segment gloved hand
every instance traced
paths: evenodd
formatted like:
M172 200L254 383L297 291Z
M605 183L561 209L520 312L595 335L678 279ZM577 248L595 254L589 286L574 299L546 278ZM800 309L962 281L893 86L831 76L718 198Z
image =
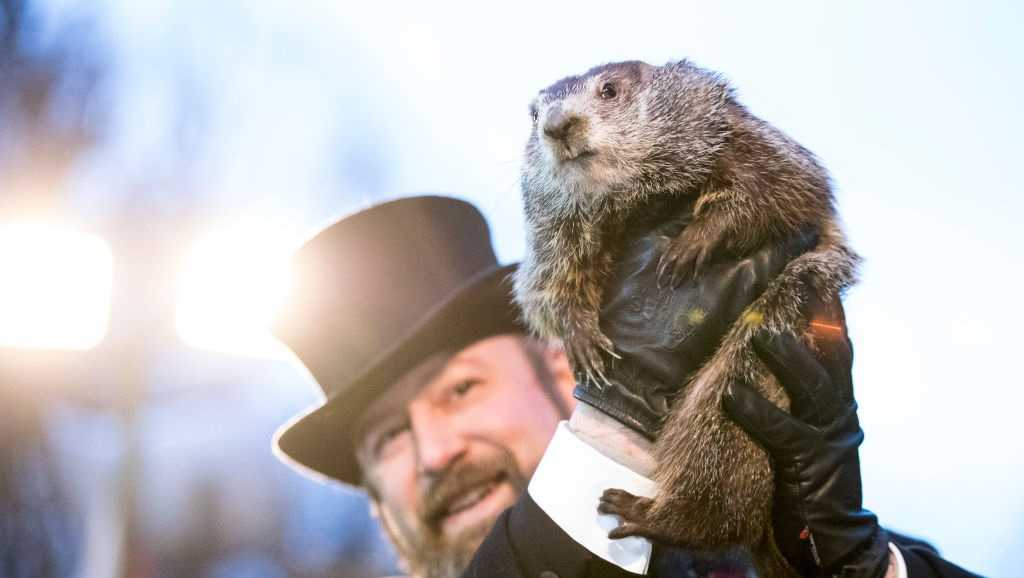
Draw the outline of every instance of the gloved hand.
M816 235L797 236L777 245L765 248L743 259L715 263L706 268L699 278L689 280L674 288L659 288L657 268L667 236L675 236L692 218L689 208L674 207L660 212L671 216L659 222L631 223L626 231L644 231L636 237L622 241L625 250L618 259L612 277L604 288L604 300L600 314L600 328L613 342L620 359L606 358L606 374L611 384L590 383L580 376L574 394L576 398L599 409L651 440L655 437L672 399L693 372L711 356L721 339L746 307L755 300L789 261L815 244Z
M731 384L722 400L726 412L771 455L775 470L776 487L773 515L776 544L793 566L804 576L879 577L885 575L889 556L887 533L879 527L875 515L863 508L858 449L863 437L857 418L851 378L852 352L840 303L812 302L808 307L808 318L818 356L794 337L759 334L754 339L755 350L786 391L791 399L790 414L782 411L746 384Z

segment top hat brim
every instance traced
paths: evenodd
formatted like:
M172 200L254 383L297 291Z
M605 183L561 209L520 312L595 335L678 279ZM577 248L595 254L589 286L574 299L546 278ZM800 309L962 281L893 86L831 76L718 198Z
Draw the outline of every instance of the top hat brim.
M511 274L516 270L516 264L490 268L469 279L444 300L425 313L419 322L391 347L379 354L363 373L336 394L328 397L322 405L315 406L282 426L275 435L274 452L295 468L313 478L331 478L353 486L361 483L360 469L356 459L353 426L357 416L375 399L400 377L430 355L439 351L454 351L485 337L507 333L521 333L526 331L512 296Z

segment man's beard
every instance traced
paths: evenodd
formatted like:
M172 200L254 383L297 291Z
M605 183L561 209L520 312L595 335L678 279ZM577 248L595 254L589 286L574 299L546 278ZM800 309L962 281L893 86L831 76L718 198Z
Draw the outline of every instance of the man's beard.
M475 552L489 532L495 520L485 519L451 536L444 535L443 524L450 507L469 492L478 491L493 483L490 492L497 491L499 484L508 483L517 497L525 488L527 480L511 452L503 446L492 445L490 454L471 461L462 459L423 482L421 492L421 508L410 516L397 512L391 512L386 504L381 503L383 526L411 575L421 578L452 578L460 576L469 564Z

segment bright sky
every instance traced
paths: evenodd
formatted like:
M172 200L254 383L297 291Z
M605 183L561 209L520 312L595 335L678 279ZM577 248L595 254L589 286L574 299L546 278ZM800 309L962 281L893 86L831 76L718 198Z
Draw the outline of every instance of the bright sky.
M888 525L933 540L949 558L983 574L1010 575L1024 565L1024 438L1015 427L1024 396L1017 360L1024 244L1018 226L1024 205L1019 155L1024 148L1024 43L1019 34L1024 10L1016 2L688 2L452 4L185 0L169 3L106 0L101 3L50 0L56 10L87 9L111 37L117 62L115 123L78 196L84 211L94 211L110 199L106 182L174 167L162 152L177 138L174 115L193 115L203 131L185 147L191 181L211 210L282 220L309 233L333 218L382 198L429 191L454 193L477 202L491 222L500 257L515 260L523 251L517 160L528 129L527 104L537 89L603 61L638 58L655 64L686 56L731 78L749 107L817 153L833 173L849 235L866 260L861 281L846 303L857 350L856 381L867 440L863 452L866 503ZM182 81L202 95L193 107L179 105Z

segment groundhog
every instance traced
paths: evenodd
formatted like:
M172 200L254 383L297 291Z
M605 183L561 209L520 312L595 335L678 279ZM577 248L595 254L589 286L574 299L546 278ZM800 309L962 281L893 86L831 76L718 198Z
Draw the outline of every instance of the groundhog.
M661 199L692 199L692 220L676 237L666 239L658 271L663 288L700 274L712 261L741 258L760 248L812 231L818 244L792 261L733 325L711 358L681 386L654 442L658 495L649 501L612 488L603 496L600 511L621 515L623 522L609 537L636 535L705 552L723 551L737 545L748 548L761 576L786 576L794 573L773 543L771 519L773 476L767 454L721 411L721 397L729 382L740 380L755 384L763 395L788 411L787 395L755 355L749 341L756 331L792 332L814 347L800 308L812 290L823 300L835 299L854 282L859 257L848 247L838 222L829 175L811 152L748 111L738 100L725 78L684 60L661 66L629 61L598 66L579 76L570 76L541 91L529 108L533 123L522 170L522 188L528 232L527 255L515 278L516 296L528 324L542 336L562 339L578 379L601 384L616 360L615 346L598 326L603 287L614 265L625 233L639 221L630 217Z

